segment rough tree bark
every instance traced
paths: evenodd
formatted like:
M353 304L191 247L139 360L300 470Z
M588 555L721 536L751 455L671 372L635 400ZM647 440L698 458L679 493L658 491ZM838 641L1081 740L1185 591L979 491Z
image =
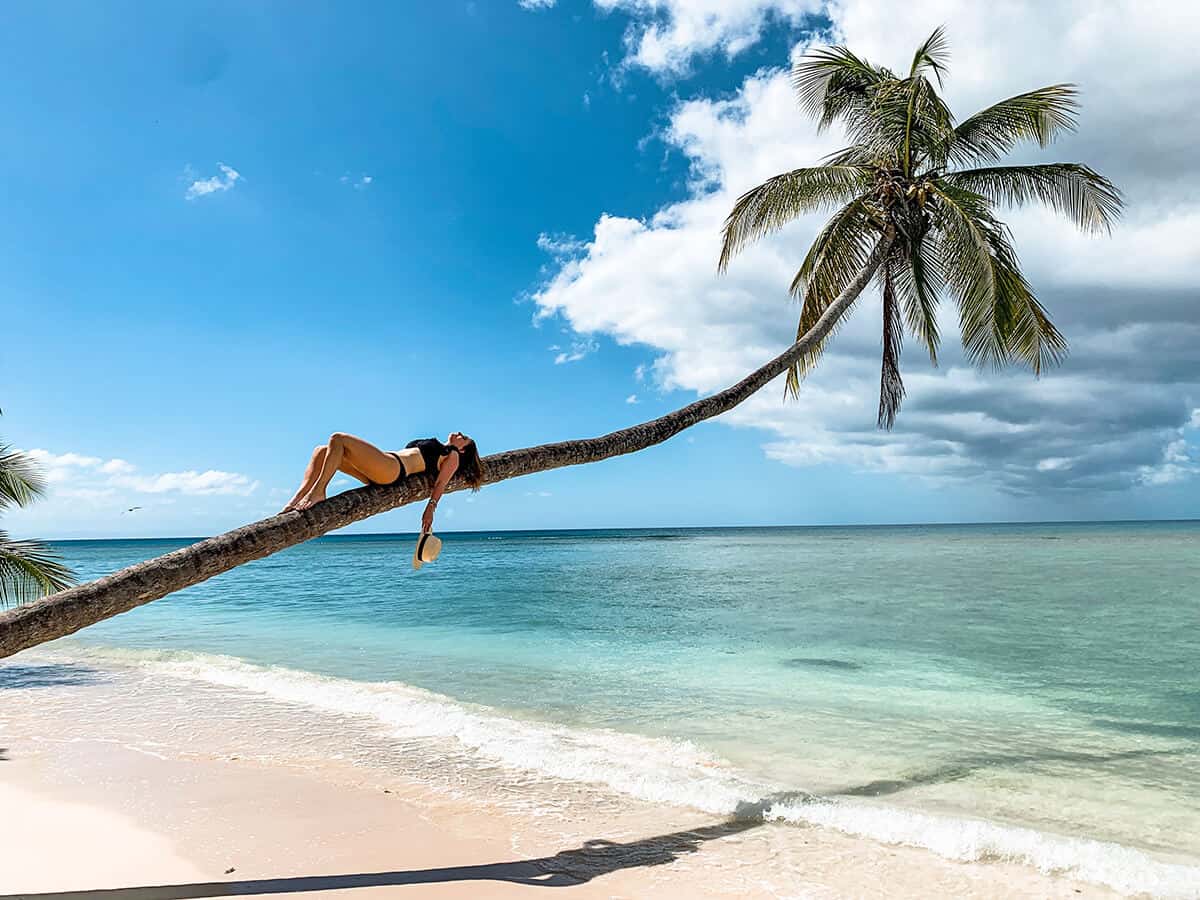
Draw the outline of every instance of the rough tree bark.
M250 561L259 559L352 523L429 496L432 482L423 474L392 486L372 485L338 494L306 510L283 513L199 542L0 614L0 658L57 638L208 579ZM731 387L658 418L599 437L543 445L504 452L484 458L486 484L566 466L590 463L641 450L662 442L693 425L734 408L787 369L803 353L824 338L869 283L893 240L885 235L874 248L862 272L835 299L811 329L784 352ZM466 485L456 478L446 487L449 492L463 489Z

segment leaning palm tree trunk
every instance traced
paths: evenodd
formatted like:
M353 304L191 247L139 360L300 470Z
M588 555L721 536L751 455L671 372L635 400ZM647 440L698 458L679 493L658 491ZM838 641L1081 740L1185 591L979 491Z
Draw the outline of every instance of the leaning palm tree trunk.
M429 496L431 480L421 475L392 486L374 485L342 493L304 511L284 513L205 540L58 593L30 605L0 613L0 659L62 636L205 580L250 561L264 557L352 523ZM731 387L659 418L599 437L550 444L499 453L484 459L486 484L561 467L589 463L638 451L665 441L686 428L734 408L780 374L825 338L870 281L892 243L891 235L880 239L859 275L838 295L811 329L783 353ZM466 485L452 480L447 490L459 490Z

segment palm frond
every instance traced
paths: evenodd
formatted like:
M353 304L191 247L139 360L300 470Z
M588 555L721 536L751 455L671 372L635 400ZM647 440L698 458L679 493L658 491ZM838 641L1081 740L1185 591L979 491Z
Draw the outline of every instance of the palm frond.
M870 211L862 198L857 198L833 215L815 239L790 287L790 292L803 300L797 330L797 341L813 326L829 305L865 266L878 232L874 230ZM796 397L803 376L817 363L827 342L837 331L840 321L826 337L788 369L784 395Z
M1123 208L1123 198L1120 191L1110 181L1084 165L1072 163L1047 164L980 168L956 171L942 176L946 182L981 195L994 203L1012 206L1021 206L1033 202L1040 202L1069 218L1084 231L1110 233Z
M927 70L932 71L937 79L940 87L949 57L949 46L944 31L944 26L939 26L915 52L909 74L910 79L915 78Z
M6 532L0 530L0 605L26 602L66 588L75 583L74 573L62 562L58 554L36 540L17 540L10 538Z
M748 244L777 230L800 215L834 204L842 204L861 193L871 182L871 175L860 166L821 166L794 170L771 178L740 196L724 224L722 247L718 265L719 271L725 271L733 257Z
M822 166L858 166L862 167L879 166L882 161L874 155L870 147L857 144L853 144L831 153L821 159Z
M902 348L903 328L899 304L895 293L891 259L884 262L882 270L883 329L882 342L882 353L878 426L888 430L892 428L905 393L899 369L899 361Z
M943 266L948 287L958 296L963 346L968 358L977 365L1001 366L1016 361L1027 363L1036 374L1065 357L1067 344L1034 296L1020 269L1005 226L992 216L986 197L948 184L936 186L940 216L939 227L943 252Z
M927 238L911 242L907 248L900 248L905 257L898 260L894 270L895 288L901 300L905 321L910 332L923 344L933 365L937 366L937 353L940 342L940 336L936 316L940 295L945 289L938 249L933 239Z
M24 506L41 496L45 489L45 481L34 461L28 456L5 445L0 445L0 510L13 506Z
M954 130L953 139L947 150L948 159L960 164L982 161L997 161L1021 141L1032 140L1044 148L1061 132L1074 130L1077 124L1078 102L1076 85L1063 83L1049 86L1002 100L961 122Z
M922 76L916 76L904 84L908 97L904 115L903 148L901 159L903 170L910 175L926 160L934 166L943 165L946 147L952 142L953 128L953 115L930 82Z
M802 110L817 120L819 131L823 131L836 120L869 104L873 90L881 83L895 77L889 70L871 65L842 45L812 50L794 65L792 71L792 83Z

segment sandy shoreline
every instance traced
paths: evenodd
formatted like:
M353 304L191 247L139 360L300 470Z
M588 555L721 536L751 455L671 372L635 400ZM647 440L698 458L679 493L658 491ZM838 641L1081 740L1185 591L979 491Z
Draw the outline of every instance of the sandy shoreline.
M886 845L823 828L783 826L750 819L734 821L685 808L614 799L600 805L592 797L508 778L487 792L474 783L437 789L391 771L363 767L309 738L325 726L306 710L303 734L273 735L265 719L257 732L244 732L228 694L211 694L151 677L131 696L129 681L66 680L59 674L47 684L26 677L25 687L0 689L0 805L9 826L0 842L0 895L34 896L48 892L127 888L103 895L109 900L266 894L336 897L506 897L554 890L569 896L617 898L670 897L1112 897L1107 889L1004 862L959 863L918 848ZM294 747L300 739L305 749L284 760L278 747ZM245 748L276 753L251 759Z
M328 897L372 896L505 897L536 893L550 885L578 897L890 896L1110 896L1107 892L1007 866L962 865L941 861L914 850L885 848L864 857L847 857L855 843L831 834L814 839L813 868L792 891L759 888L753 871L760 850L753 848L742 885L705 883L705 856L724 874L746 826L705 822L702 813L665 816L679 831L604 839L580 822L581 832L594 838L545 844L542 854L513 851L514 825L504 815L451 804L399 786L383 790L240 760L163 760L119 745L82 741L29 755L8 750L0 806L16 826L0 845L0 890L25 897L47 892L124 888L112 900L289 893Z

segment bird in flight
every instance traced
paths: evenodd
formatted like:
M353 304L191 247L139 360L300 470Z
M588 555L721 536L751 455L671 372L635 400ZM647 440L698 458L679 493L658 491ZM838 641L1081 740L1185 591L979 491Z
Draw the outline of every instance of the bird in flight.
M126 509L123 514L131 512L142 509L142 507L138 506L137 506Z

